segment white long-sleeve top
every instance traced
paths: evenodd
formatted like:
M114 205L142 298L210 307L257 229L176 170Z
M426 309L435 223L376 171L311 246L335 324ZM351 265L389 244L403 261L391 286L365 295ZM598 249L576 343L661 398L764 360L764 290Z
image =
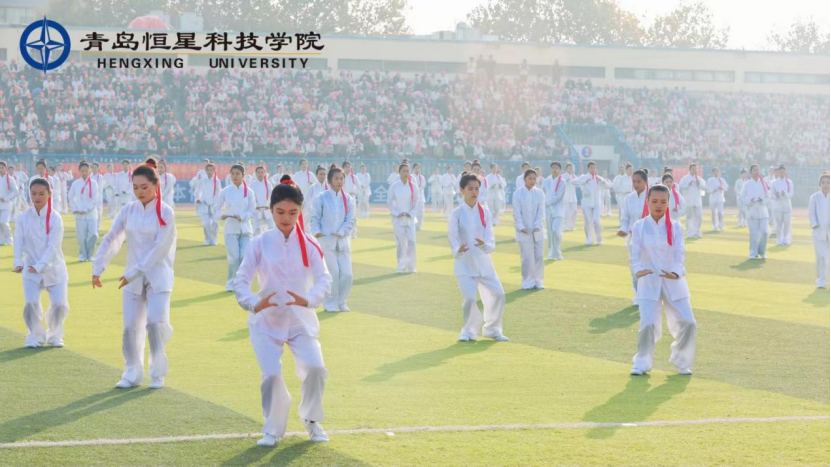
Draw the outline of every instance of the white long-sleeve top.
M536 229L542 231L544 219L545 194L539 189L533 186L530 190L523 186L514 192L512 201L513 205L513 213L516 233L515 237L517 241L533 241L533 236L532 231ZM521 230L527 230L527 235L522 233Z
M80 212L80 215L76 214L77 217L83 219L98 219L97 207L98 187L96 182L90 178L86 179L80 178L74 181L71 186L68 197L70 209L73 213Z
M256 207L269 207L271 192L274 186L268 179L268 177L264 177L262 181L256 179L256 176L249 185L249 190L254 193Z
M569 203L576 203L577 199L576 190L577 190L576 186L571 183L577 176L573 174L566 173L563 173L564 180L568 182L565 195L564 196L564 202Z
M746 182L746 180L741 179L743 178L738 178L734 183L734 191L738 200L739 203L741 203L740 196L743 187Z
M162 202L161 215L167 225L161 226L156 213L156 199L145 205L137 200L125 205L118 213L111 226L110 230L104 237L99 247L93 266L93 275L101 275L113 257L117 254L125 240L127 241L127 256L124 276L129 282L123 289L135 294L142 294L143 282L141 278L146 277L151 287L157 292L172 292L174 281L173 263L175 259L176 241L177 235L173 209Z
M14 248L14 267L23 266L23 279L38 282L43 281L44 286L48 287L66 282L69 278L62 250L63 230L62 218L53 208L51 212L49 234L46 233L46 205L38 212L33 205L17 216L15 223ZM31 273L27 270L31 265L37 273Z
M115 190L116 180L115 173L108 172L108 173L103 174L102 179L103 180L102 187L103 192L108 190L114 192Z
M721 177L710 177L706 183L706 192L709 194L711 203L712 201L725 202L725 193L729 190L729 186L725 179Z
M90 178L96 183L98 188L96 193L97 197L97 202L100 204L103 200L104 180L104 176L99 173L91 173Z
M748 219L769 219L769 214L767 204L770 197L769 192L770 188L762 178L755 180L751 178L744 185L740 197L742 202L746 208L746 215Z
M426 195L425 190L427 186L427 181L423 174L414 175L414 173L411 177L413 181L420 193L420 200L422 201L426 199ZM481 188L480 190L480 196L482 196Z
M345 176L343 189L349 196L356 197L361 188L360 181L357 175L353 173L344 174Z
M643 210L647 197L648 190L645 189L639 194L635 191L628 194L622 201L620 208L620 226L619 230L627 233L631 233L635 223L643 218Z
M515 189L518 190L525 187L524 177L524 173L519 175L518 175L516 179L515 180Z
M791 199L793 198L794 192L794 186L792 181L786 178L777 178L771 186L771 191L773 206L774 209L788 211L792 209Z
M252 220L256 206L255 196L252 190L243 182L238 186L232 183L221 190L216 200L216 205L220 213L229 216L239 216L241 220L231 217L225 218L225 234L253 234Z
M706 183L704 179L695 175L687 174L680 180L679 187L688 205L686 206L702 208L702 196L701 191L705 189Z
M6 175L0 178L0 210L12 210L13 202L17 197L19 193L19 189L18 184L14 177L6 173Z
M829 195L824 195L820 190L809 197L809 205L808 210L810 225L813 229L813 237L819 240L829 241L829 230L831 230L831 226L829 223L829 211L831 211L831 204L829 204Z
M308 192L308 189L316 182L316 178L315 174L311 171L307 169L305 171L301 170L292 175L292 179L295 183L301 190L301 191L305 196Z
M602 201L601 185L605 185L608 189L612 186L611 182L599 175L593 175L586 173L572 180L571 179L571 184L580 187L583 195L581 202L582 207L594 207L598 209L600 208Z
M195 198L202 203L208 205L216 205L216 200L223 188L222 183L214 173L214 177L210 178L204 177L198 179L197 181L195 193Z
M466 202L462 202L459 206L452 211L448 224L448 237L454 261L454 275L459 276L487 277L496 275L490 253L495 250L496 243L489 210L478 202L471 207ZM460 246L466 243L467 251L459 253ZM483 244L477 246L477 238L483 240Z
M639 278L637 284L636 299L659 300L662 286L665 285L672 301L690 297L688 285L685 276L685 249L683 233L681 225L677 220L671 220L672 230L672 246L667 243L667 235L666 220L663 216L656 222L650 214L635 223L631 231L632 239L630 245L630 266L632 271L637 272L648 269L653 273ZM669 279L660 277L662 270L679 275L679 279Z
M685 206L686 208L685 200L682 194L681 194L674 185L670 190L669 205L672 219L679 220L681 216L685 213Z
M445 173L441 175L440 182L442 189L443 194L451 194L456 192L456 178L453 174Z
M567 188L568 184L565 179L564 174L560 174L556 179L550 176L545 179L543 186L543 190L545 194L545 202L546 208L551 218L559 218L564 217L564 205L563 201Z
M114 190L117 195L122 196L131 194L133 191L132 183L130 173L123 171L115 174L114 179Z
M630 176L626 174L619 174L614 178L613 183L613 190L617 195L621 195L625 196L633 191L632 181Z
M486 176L488 187L489 193L492 189L497 195L501 190L503 193L506 188L505 180L500 175L491 173Z
M329 189L328 181L321 183L317 181L309 187L308 191L304 200L304 204L308 204L308 206L312 206L314 202L318 195Z
M173 201L174 203L176 184L177 180L174 175L166 172L166 173L159 176L160 180L159 179L160 189L161 193L163 202L167 204L172 206Z
M416 221L416 207L418 203L419 191L413 182L412 186L408 183L403 183L400 178L391 184L387 196L387 204L390 210L390 214L394 221L398 221L407 223ZM399 214L407 213L410 217L405 222L406 217L398 218Z
M332 280L325 263L319 244L309 235L295 227L287 238L279 229L272 229L252 239L246 251L234 281L234 291L239 305L251 313L248 326L281 341L286 341L295 336L303 334L315 337L319 337L319 324L315 310L330 292ZM276 304L257 313L252 312L259 301L272 293L276 293L269 301ZM308 307L286 304L295 301L288 293L289 290L307 299ZM304 267L298 235L303 235L309 266ZM256 294L250 289L256 273L259 289Z
M359 173L354 175L358 179L360 186L360 191L358 191L367 197L371 195L371 177L369 173Z
M320 245L326 248L345 250L350 249L351 243L350 237L355 224L356 212L354 198L345 193L343 189L337 192L331 189L323 192L313 199L311 217L311 230L312 236L322 232L322 237L317 238Z

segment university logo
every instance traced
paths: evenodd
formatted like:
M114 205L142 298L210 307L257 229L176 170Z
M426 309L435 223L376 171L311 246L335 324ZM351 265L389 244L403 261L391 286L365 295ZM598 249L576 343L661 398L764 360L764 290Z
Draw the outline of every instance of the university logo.
M32 67L45 73L56 68L65 62L70 52L71 41L67 31L61 24L48 19L44 16L42 20L36 21L27 26L20 37L20 47L22 58Z

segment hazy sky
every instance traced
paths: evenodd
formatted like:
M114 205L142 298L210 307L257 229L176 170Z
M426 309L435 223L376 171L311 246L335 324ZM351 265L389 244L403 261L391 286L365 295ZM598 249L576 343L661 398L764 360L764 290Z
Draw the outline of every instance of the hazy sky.
M787 28L797 18L805 18L811 16L827 31L829 27L829 2L825 0L796 0L761 2L757 0L703 0L713 13L717 26L730 26L729 48L760 49L764 47L768 33L773 30L781 30ZM408 23L415 34L427 34L439 30L453 30L457 22L465 20L467 13L477 5L487 3L487 0L409 0L409 9L406 14ZM680 0L619 0L622 7L648 22L656 15L669 12L680 4Z

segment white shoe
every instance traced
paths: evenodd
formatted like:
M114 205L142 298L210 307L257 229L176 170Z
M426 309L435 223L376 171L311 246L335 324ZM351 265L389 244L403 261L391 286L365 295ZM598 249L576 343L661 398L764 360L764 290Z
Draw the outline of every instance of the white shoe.
M346 304L342 304L341 306L340 304L339 310L342 312L349 312L351 311L350 308L348 308Z
M138 384L134 384L131 382L127 380L122 378L115 386L117 388L124 389L133 387L138 386Z
M683 369L679 369L679 375L684 375L688 376L693 374L692 370L688 368L681 368Z
M458 342L469 342L472 340L469 336L465 335L463 335L459 337Z
M149 386L147 386L151 389L159 389L164 387L164 377L153 377Z
M262 438L256 442L258 446L269 447L273 447L281 440L270 434L264 434Z
M551 261L557 260L556 259L556 258L552 256L548 256L547 255L546 260Z
M64 342L62 339L58 339L58 340L49 341L48 343L53 347L61 348L64 347Z
M630 375L635 376L640 376L644 375L645 372L636 368L632 368L630 372Z
M38 348L42 346L42 344L37 342L26 342L25 345L26 348Z
M328 309L330 310L324 309L324 312L327 313L336 313L339 311L335 309Z
M309 434L311 441L316 442L328 442L329 439L325 432L323 428L320 424L313 421L302 420Z
M563 256L559 256L558 255L557 260L561 261L565 259L564 258Z
M506 336L502 335L496 335L498 336L493 336L492 339L499 342L508 342L509 340L510 339Z

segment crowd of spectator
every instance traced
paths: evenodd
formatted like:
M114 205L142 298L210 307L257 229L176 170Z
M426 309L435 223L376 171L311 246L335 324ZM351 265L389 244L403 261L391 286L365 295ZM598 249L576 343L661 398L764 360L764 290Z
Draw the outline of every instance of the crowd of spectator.
M827 96L771 94L693 92L680 89L657 89L593 86L590 80L528 79L527 71L517 79L492 74L495 64L487 65L484 80L475 75L419 74L411 77L379 71L364 73L300 70L210 70L201 75L194 70L100 69L93 64L71 63L46 74L11 61L0 64L0 153L143 154L147 153L259 157L270 155L343 158L404 157L456 159L550 160L568 155L569 150L558 132L557 124L615 124L636 154L662 164L683 164L690 161L742 165L755 161L768 165L785 160L794 166L827 165L829 149L829 102Z

